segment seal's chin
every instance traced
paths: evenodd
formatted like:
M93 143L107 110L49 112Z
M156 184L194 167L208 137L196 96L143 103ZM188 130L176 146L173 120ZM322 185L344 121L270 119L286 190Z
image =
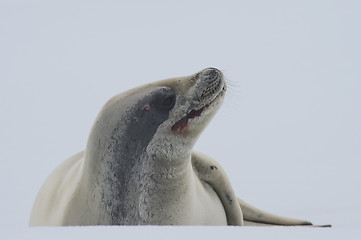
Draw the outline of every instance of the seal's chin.
M213 100L209 102L200 108L198 109L192 109L189 113L174 124L171 128L172 131L177 132L182 132L189 124L191 119L201 116L201 114L205 111L214 103L218 102L218 101L223 95L225 91L225 88L223 88L216 96Z

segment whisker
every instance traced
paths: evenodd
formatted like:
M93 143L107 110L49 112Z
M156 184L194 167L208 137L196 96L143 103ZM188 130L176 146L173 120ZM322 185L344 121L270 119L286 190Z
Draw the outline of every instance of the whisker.
M228 78L227 74L222 71L224 75L226 84L227 84L227 93L224 101L224 105L223 107L225 111L225 113L228 112L227 114L230 113L234 116L234 114L239 114L242 112L244 95L242 91L242 89L240 81L232 80Z

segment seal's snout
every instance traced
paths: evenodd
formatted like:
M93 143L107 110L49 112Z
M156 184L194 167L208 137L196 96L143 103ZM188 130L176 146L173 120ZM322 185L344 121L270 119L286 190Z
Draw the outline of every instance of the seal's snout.
M193 86L190 96L191 104L188 109L186 115L179 120L171 127L172 131L177 132L183 132L183 130L187 128L189 124L193 119L198 118L204 114L202 113L209 109L216 104L219 103L226 90L222 72L215 68L208 68L199 72L191 77L190 79L194 85ZM213 107L213 112L215 112L214 109Z
M201 101L211 97L218 93L224 86L224 84L223 75L221 71L215 68L208 68L204 70L203 70L200 75L199 90L198 90L200 94L199 96Z

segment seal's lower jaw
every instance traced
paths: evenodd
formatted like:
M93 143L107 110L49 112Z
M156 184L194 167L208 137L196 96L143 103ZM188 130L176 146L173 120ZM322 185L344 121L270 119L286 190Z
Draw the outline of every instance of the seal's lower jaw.
M217 94L215 98L203 106L197 109L192 109L189 113L174 124L171 128L172 131L178 133L182 133L188 126L191 122L193 120L195 120L199 118L199 117L203 117L204 114L212 109L215 114L216 110L218 110L213 108L217 107L215 106L220 104L223 99L226 90L225 86L224 86L221 91Z

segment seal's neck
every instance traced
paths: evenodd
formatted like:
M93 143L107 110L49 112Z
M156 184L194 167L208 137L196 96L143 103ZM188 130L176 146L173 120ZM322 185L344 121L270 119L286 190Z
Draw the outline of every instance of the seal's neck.
M84 187L87 194L86 203L88 206L88 211L93 211L94 219L94 224L109 225L122 225L169 224L178 219L167 219L162 216L169 214L169 209L173 209L185 199L184 195L190 194L190 185L189 181L191 173L191 167L190 156L182 162L184 164L177 163L173 165L168 163L164 164L167 160L153 159L145 153L137 158L128 159L126 163L117 161L114 159L103 156L102 164L95 168L88 168Z

